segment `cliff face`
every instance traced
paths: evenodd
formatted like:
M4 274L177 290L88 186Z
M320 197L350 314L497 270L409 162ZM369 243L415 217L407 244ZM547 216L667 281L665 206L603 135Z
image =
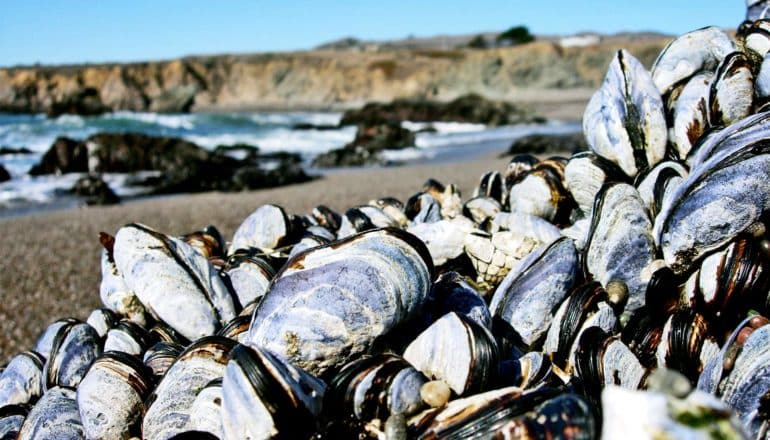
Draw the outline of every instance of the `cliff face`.
M590 91L598 86L615 51L625 47L649 67L668 40L661 38L612 37L594 45L579 47L563 47L552 41L540 41L516 47L479 50L439 50L399 49L374 52L318 51L271 54L192 57L170 61L126 64L12 68L0 69L0 111L21 112L47 112L84 94L98 97L103 105L112 110L159 111L194 110L199 111L263 109L335 109L355 107L370 101L389 101L395 98L410 97L448 100L467 93L475 92L490 98L522 102L564 98L574 91Z

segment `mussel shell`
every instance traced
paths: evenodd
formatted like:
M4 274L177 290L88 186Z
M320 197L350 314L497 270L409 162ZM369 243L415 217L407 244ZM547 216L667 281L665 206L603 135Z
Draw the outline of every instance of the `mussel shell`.
M709 361L711 357L716 356L719 348L710 335L708 321L702 316L690 310L679 310L670 317L663 328L661 339L656 352L658 367L664 367L678 371L695 383L703 368L703 365Z
M636 187L652 220L661 211L662 207L669 203L672 195L675 189L682 181L688 175L688 171L680 163L671 161L665 161L660 163L645 173L639 175Z
M473 196L475 197L480 196L489 197L501 203L503 202L505 190L504 183L501 174L496 171L490 171L481 176L479 184L475 190Z
M493 217L502 211L502 206L499 201L491 197L482 195L469 199L463 206L463 214L478 225L482 224L488 219Z
M245 305L262 297L275 274L275 272L270 264L251 251L241 250L234 253L229 257L223 270L227 275L233 291L237 295L238 302L241 306Z
M145 408L143 404L155 383L150 372L136 357L120 352L106 352L95 361L79 385L76 396L80 417L86 436L92 438L126 439L139 434L139 423Z
M89 316L86 322L88 324L96 330L100 337L106 336L107 332L119 322L119 318L112 310L105 308L93 310Z
M229 338L238 342L243 342L247 335L250 326L251 318L250 316L241 315L236 317L218 331L217 335Z
M403 357L417 369L430 378L443 380L458 395L466 395L485 390L488 384L496 377L499 357L497 346L491 334L485 328L465 317L454 312L449 312L426 329L406 348Z
M0 408L10 405L18 405L34 403L43 393L43 385L44 379L43 372L45 360L42 356L35 352L28 351L19 354L13 357L0 374Z
M184 350L184 347L173 342L161 341L148 348L145 352L143 357L143 361L146 366L151 369L156 378L162 378L170 367Z
M260 438L279 436L289 438L308 437L315 427L315 418L320 412L325 388L324 383L301 370L293 367L267 351L244 345L237 345L232 351L224 373L222 385L222 426L225 439Z
M102 346L101 339L95 329L83 322L69 322L60 328L54 338L50 357L46 361L44 372L45 376L45 389L47 390L56 386L76 388L92 363L102 352Z
M392 414L413 415L423 407L419 388L428 381L423 375L402 358L389 354L366 356L347 365L332 379L324 398L324 406L332 419L345 420L351 417L366 423L374 419L385 420Z
M596 195L604 184L615 181L626 181L627 177L616 164L592 152L581 152L571 157L564 170L565 178L565 185L577 204L583 215L590 217Z
M154 315L190 340L213 334L221 325L235 317L235 308L230 294L214 266L204 257L184 242L157 232L143 225L131 224L120 229L116 235L114 251L115 262L127 285Z
M767 18L770 14L770 6L767 0L747 0L746 5L747 3L746 21L754 21L763 19Z
M151 338L148 332L143 328L129 321L125 320L120 322L113 328L108 331L104 344L103 351L112 351L123 352L127 354L139 356L143 353L148 346Z
M709 121L712 126L724 126L729 125L749 115L753 106L754 92L754 78L749 60L742 52L733 52L725 57L719 65L711 83L709 98Z
M580 276L577 251L572 240L567 238L561 238L546 246L542 246L525 257L516 268L507 274L496 290L490 305L490 310L500 325L505 324L514 339L515 344L531 347L538 343L545 334L556 310L566 294L579 280Z
M222 398L222 379L215 379L204 387L197 395L192 405L190 412L190 418L187 429L192 433L207 433L211 434L212 438L220 439L224 437L221 418Z
M652 78L642 64L625 50L620 50L613 59L601 88L592 97L583 115L583 130L590 149L595 153L617 164L628 176L633 177L640 172L652 167L662 160L666 151L667 131L663 103L661 95Z
M407 232L415 235L427 246L434 264L438 266L444 265L448 261L456 258L463 254L465 238L474 228L473 222L469 219L463 216L459 216L451 219L443 219L439 221L430 223L420 223L412 225L407 228Z
M433 222L441 220L441 206L438 200L430 194L426 193L417 193L408 199L404 209L404 212L407 218L413 223L420 223Z
M288 359L292 364L319 376L330 368L339 368L350 359L367 350L374 340L414 314L421 306L428 291L433 268L428 250L420 240L404 231L393 229L381 229L366 232L301 253L290 260L276 277L254 313L248 340L251 345L262 347Z
M263 250L273 250L291 243L294 238L294 233L290 219L281 207L267 204L259 207L243 221L234 234L229 250L229 255L240 249L256 248Z
M226 244L224 238L214 225L208 225L203 230L183 235L180 239L192 246L206 258L223 258L225 254L225 250Z
M64 326L79 322L73 318L64 318L51 323L38 337L32 351L40 354L46 359L50 358L54 340L60 329Z
M724 57L735 51L736 47L731 38L723 31L716 27L707 27L687 33L675 39L661 51L652 68L652 77L654 82L661 94L666 95L677 85L686 81L694 75L703 71L711 71L715 70Z
M167 438L185 431L189 421L191 408L199 391L214 379L222 377L230 352L236 343L229 339L216 336L211 336L199 339L185 350L170 367L160 382L147 400L148 408L142 423L142 429L143 437L149 439Z
M475 322L488 330L492 331L492 318L488 307L480 293L469 284L465 278L456 272L451 271L441 274L432 286L422 312L428 321L432 322L450 312L455 312Z
M312 215L314 219L318 222L318 224L328 229L333 232L336 232L339 228L342 220L340 215L324 205L320 205L312 210Z
M642 279L643 271L654 260L656 251L652 231L652 225L643 202L637 190L631 185L620 183L615 183L604 186L597 197L593 212L592 222L584 253L584 262L587 272L591 274L606 287L610 281L616 280L624 282L630 293L626 309L632 311L644 305L646 288L648 280Z
M668 138L673 145L677 159L683 160L688 156L692 148L706 131L709 125L709 105L713 73L705 72L693 76L682 89L673 106L673 119Z
M78 410L75 391L61 387L53 387L46 392L28 414L19 433L18 440L79 440L85 438Z
M0 407L0 439L5 440L13 440L18 438L18 434L21 429L28 412L27 406L15 405L9 405L7 406Z
M558 225L566 223L575 204L569 192L564 186L563 181L552 173L544 169L534 169L511 187L509 193L509 205L510 211L537 216Z

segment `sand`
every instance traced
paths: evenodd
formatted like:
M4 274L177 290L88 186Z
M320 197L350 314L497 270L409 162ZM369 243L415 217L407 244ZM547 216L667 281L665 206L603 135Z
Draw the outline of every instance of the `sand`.
M100 273L98 232L103 231L114 234L121 225L131 222L141 222L165 233L177 235L198 230L209 223L215 225L229 239L241 221L262 204L273 203L283 206L288 213L303 214L322 203L340 212L374 198L392 196L404 201L419 190L426 179L432 177L444 183L456 183L466 199L471 194L481 174L489 170L504 170L508 160L488 157L470 162L335 172L308 183L259 191L236 193L208 193L142 200L111 207L87 207L0 220L0 229L5 242L0 270L0 363L22 350L32 349L38 334L50 323L60 318L71 317L85 320L94 308L100 307L99 289Z

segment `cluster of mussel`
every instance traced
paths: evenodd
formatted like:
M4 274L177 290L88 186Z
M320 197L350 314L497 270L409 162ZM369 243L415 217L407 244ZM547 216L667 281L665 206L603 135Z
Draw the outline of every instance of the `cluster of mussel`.
M321 205L305 216L291 216L275 205L260 206L237 230L228 245L214 226L177 238L138 224L126 225L113 236L103 234L101 298L105 307L92 312L87 321L59 319L43 331L33 350L15 356L0 373L0 438L229 438L477 438L500 437L569 438L622 437L767 438L770 412L770 256L770 234L767 227L770 192L770 112L765 112L770 91L770 26L763 2L749 0L749 19L737 31L736 42L718 28L704 28L677 38L664 49L650 73L627 51L619 51L585 113L583 129L591 150L565 158L514 157L506 171L485 173L473 197L463 202L455 187L431 180L405 203L385 197L339 214Z

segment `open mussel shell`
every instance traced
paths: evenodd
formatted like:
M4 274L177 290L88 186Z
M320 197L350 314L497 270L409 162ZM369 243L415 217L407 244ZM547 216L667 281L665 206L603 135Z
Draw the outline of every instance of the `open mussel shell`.
M456 272L450 271L440 275L432 286L423 308L423 313L425 320L431 323L450 312L455 312L475 322L488 330L492 331L492 318L488 306L481 295L463 276Z
M244 345L238 345L232 350L222 381L222 426L225 439L262 438L271 438L277 436L288 438L309 437L315 428L315 421L321 410L325 388L324 383L300 369L294 367L268 351Z
M412 225L407 228L407 232L416 236L427 246L434 264L438 267L443 265L449 261L461 256L464 250L464 244L466 236L474 230L475 226L473 221L463 216L458 216L451 219L443 219L439 221L430 223L420 223Z
M587 439L596 438L599 426L588 403L576 394L569 393L563 394L563 390L547 387L525 392L516 387L509 387L452 401L444 409L431 411L414 417L409 421L410 432L420 439L509 438L566 438Z
M730 53L736 51L736 46L730 37L723 31L716 27L706 27L685 34L677 38L667 45L659 55L652 68L652 77L655 84L662 95L666 95L676 86L688 80L694 75L703 71L714 71L722 60Z
M572 240L568 238L561 238L546 246L542 246L531 253L521 261L515 269L508 273L497 288L490 304L490 310L493 316L496 334L502 332L512 344L526 348L538 345L548 329L556 309L570 289L579 281L580 275L577 251Z
M625 50L621 50L614 57L601 87L591 98L583 116L583 130L590 148L593 152L618 165L628 176L633 177L638 173L652 167L662 160L666 152L667 132L663 103L661 95L652 78L642 64Z
M72 321L59 328L54 338L50 356L46 362L44 371L45 375L45 388L49 389L58 386L76 388L92 363L102 352L102 343L98 333L90 325L76 321Z
M131 224L121 228L116 235L114 250L115 262L126 284L155 316L191 341L213 333L223 324L235 317L235 308L231 295L214 266L204 257L187 244L179 240L165 235L139 224Z
M627 176L623 172L616 164L592 152L583 152L572 156L564 169L565 185L573 197L583 215L590 217L595 197L603 185L609 182L627 180Z
M243 306L262 297L266 291L270 282L276 273L268 262L256 255L255 250L237 250L227 260L223 270L227 275L233 291L237 297L239 305Z
M132 436L138 436L141 416L144 412L144 402L154 385L154 380L150 371L134 356L119 352L106 352L93 363L77 390L77 403L81 421L87 438L112 439L127 439Z
M746 129L754 134L750 137L744 133L723 138L722 142L710 148L709 158L692 169L690 175L674 190L669 203L665 205L656 219L654 233L666 264L677 274L687 273L700 258L732 241L736 236L758 221L770 205L770 200L766 196L770 191L770 182L767 178L767 170L770 165L770 149L766 141L770 131ZM750 117L753 122L761 121L762 117Z
M424 407L419 390L428 381L423 374L418 371L402 358L388 353L371 357L366 356L345 366L331 381L324 399L325 414L336 424L342 421L343 426L331 426L326 429L331 432L335 431L352 432L360 431L363 424L375 419L386 420L392 414L399 414L407 417L416 413Z
M18 435L18 440L79 440L85 438L78 410L75 391L67 388L55 387L46 391L27 416Z
M553 362L565 372L570 373L574 364L574 356L580 336L587 328L594 327L600 328L606 332L612 332L618 324L616 315L609 302L607 293L602 287L600 283L594 281L580 285L571 291L556 313L547 334L543 347L544 353L550 353Z
M496 377L499 360L497 345L489 331L475 322L453 311L440 318L418 336L406 349L403 355L406 360L429 378L443 380L458 395L466 395L485 390L488 384Z
M10 405L6 406L0 407L0 439L7 440L12 440L17 439L25 419L28 413L28 407L20 405Z
M185 431L190 418L190 411L193 403L199 391L214 379L222 377L228 360L228 356L236 343L229 339L216 336L211 336L199 339L185 350L170 367L160 382L147 400L148 407L142 423L142 430L143 438L150 439L164 439Z
M228 253L233 254L236 250L254 248L266 251L273 250L291 243L294 238L293 224L290 218L281 207L269 204L260 206L241 223L233 237Z
M141 356L150 343L151 338L148 332L143 328L129 321L124 320L108 331L104 344L103 351L115 351L137 356Z
M309 250L292 258L278 274L255 311L248 337L249 343L271 351L315 375L321 375L327 370L341 367L351 359L369 348L376 338L385 334L419 310L428 292L433 268L428 250L422 242L412 235L398 229L380 229L362 233L330 244Z
M184 347L176 343L165 341L160 341L147 349L144 354L143 359L144 364L151 370L156 378L162 378L170 367L184 350Z
M195 433L207 433L217 439L222 439L224 435L222 427L222 418L221 414L222 404L222 379L214 379L201 390L196 397L192 405L190 412L190 418L187 429L190 434ZM193 438L201 438L199 437L190 437Z
M631 185L620 183L606 185L597 196L593 212L592 222L584 252L584 262L586 270L606 288L611 281L620 281L627 287L629 297L625 310L633 311L644 305L645 295L648 280L643 275L643 271L654 261L656 252L652 230L652 223L638 191Z
M19 354L13 357L0 374L0 408L9 405L21 405L34 403L43 393L43 385L44 379L43 372L45 360L39 353L28 351Z

